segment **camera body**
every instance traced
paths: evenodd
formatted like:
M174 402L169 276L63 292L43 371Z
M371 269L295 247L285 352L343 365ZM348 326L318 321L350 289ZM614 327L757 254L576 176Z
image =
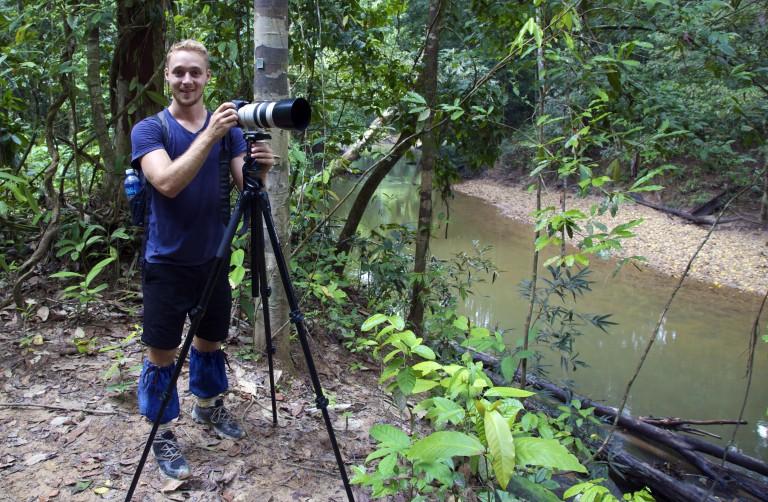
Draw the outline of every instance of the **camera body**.
M237 110L239 125L246 130L276 128L294 130L303 130L309 125L311 114L311 108L309 102L303 98L295 98L276 101L267 101L251 103L243 100L232 100Z

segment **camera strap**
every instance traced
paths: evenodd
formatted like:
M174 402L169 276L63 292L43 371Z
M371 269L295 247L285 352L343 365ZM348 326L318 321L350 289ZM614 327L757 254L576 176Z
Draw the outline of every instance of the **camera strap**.
M232 132L230 131L222 138L219 151L219 177L220 199L220 210L222 223L226 226L230 218L230 195L231 191L230 170L232 155Z
M223 137L220 143L218 165L219 163L219 169L220 208L222 224L226 225L229 220L230 214L230 195L231 191L230 164L232 157L232 142L231 131ZM160 112L152 116L152 119L160 123L162 132L162 142L167 152L169 152L169 125L165 114L165 110L161 110ZM142 172L140 174L143 186L147 187L145 195L145 202L146 206L145 210L144 227L148 228L148 221L150 202L149 184L145 180ZM208 111L208 119L212 113Z

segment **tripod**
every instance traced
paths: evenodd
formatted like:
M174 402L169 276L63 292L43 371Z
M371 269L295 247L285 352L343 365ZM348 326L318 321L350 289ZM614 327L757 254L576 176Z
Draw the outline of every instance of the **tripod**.
M160 420L169 402L182 368L207 307L217 278L228 263L229 250L240 219L250 220L251 244L252 294L254 298L261 296L262 302L269 374L273 425L277 425L276 393L275 389L273 356L275 352L272 340L268 299L271 293L268 285L263 227L265 226L272 246L281 280L290 308L290 321L295 324L313 388L316 396L316 405L321 411L349 502L355 502L327 408L328 400L323 393L307 338L308 334L290 277L286 261L282 252L272 216L269 198L259 177L255 163L250 154L252 144L271 138L261 130L246 130L243 135L247 145L245 163L243 167L243 190L239 196L215 256L213 264L199 301L190 313L191 324L180 350L177 363L167 388L126 497L126 502L131 500L158 429Z

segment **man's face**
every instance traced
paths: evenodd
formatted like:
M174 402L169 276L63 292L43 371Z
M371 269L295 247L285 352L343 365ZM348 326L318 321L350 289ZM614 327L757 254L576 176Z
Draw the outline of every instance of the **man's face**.
M210 72L203 55L193 51L180 50L172 53L165 70L165 77L170 86L174 101L180 106L192 106L201 101L204 88L210 77Z

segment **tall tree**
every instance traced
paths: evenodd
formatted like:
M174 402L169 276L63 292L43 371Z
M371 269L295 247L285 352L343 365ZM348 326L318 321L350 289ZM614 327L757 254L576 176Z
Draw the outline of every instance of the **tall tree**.
M254 101L272 101L289 98L288 66L289 46L288 41L289 19L288 0L254 0L254 54L255 60L254 83ZM271 130L271 146L278 158L278 162L269 173L268 184L272 209L272 214L284 255L289 257L290 178L288 156L289 133L281 129ZM276 263L274 253L269 249L266 257L272 295L269 302L271 323L274 328L284 327L289 330L288 318L289 309L284 288L276 271ZM254 333L254 346L265 347L263 318L259 318ZM278 342L278 352L282 361L289 363L288 350L288 336L280 336ZM280 334L276 328L272 334Z
M165 105L150 99L150 95L161 96L163 88L163 73L165 49L165 12L168 6L168 0L157 1L145 0L117 0L117 20L118 36L110 74L110 89L111 109L115 122L115 160L116 168L127 165L130 154L130 130L134 123L160 110ZM114 194L121 180L119 172L108 173L105 182L104 193Z
M120 176L116 170L115 153L109 133L106 120L106 112L104 104L101 74L100 28L99 23L100 17L90 16L87 33L86 52L87 67L86 80L90 101L91 119L98 143L100 154L104 164L104 176L102 185L103 195L102 200L112 200L120 182ZM99 10L101 6L100 0L88 0L88 5L95 10Z
M414 273L415 277L412 290L412 300L409 321L417 332L422 332L425 305L424 298L426 291L425 276L427 268L432 222L433 173L439 146L437 121L433 112L428 122L429 126L422 136L422 154L419 165L421 177L420 188L420 201L415 256ZM421 81L423 95L430 110L435 110L437 103L439 45L442 16L442 0L431 0L427 22L427 32Z

